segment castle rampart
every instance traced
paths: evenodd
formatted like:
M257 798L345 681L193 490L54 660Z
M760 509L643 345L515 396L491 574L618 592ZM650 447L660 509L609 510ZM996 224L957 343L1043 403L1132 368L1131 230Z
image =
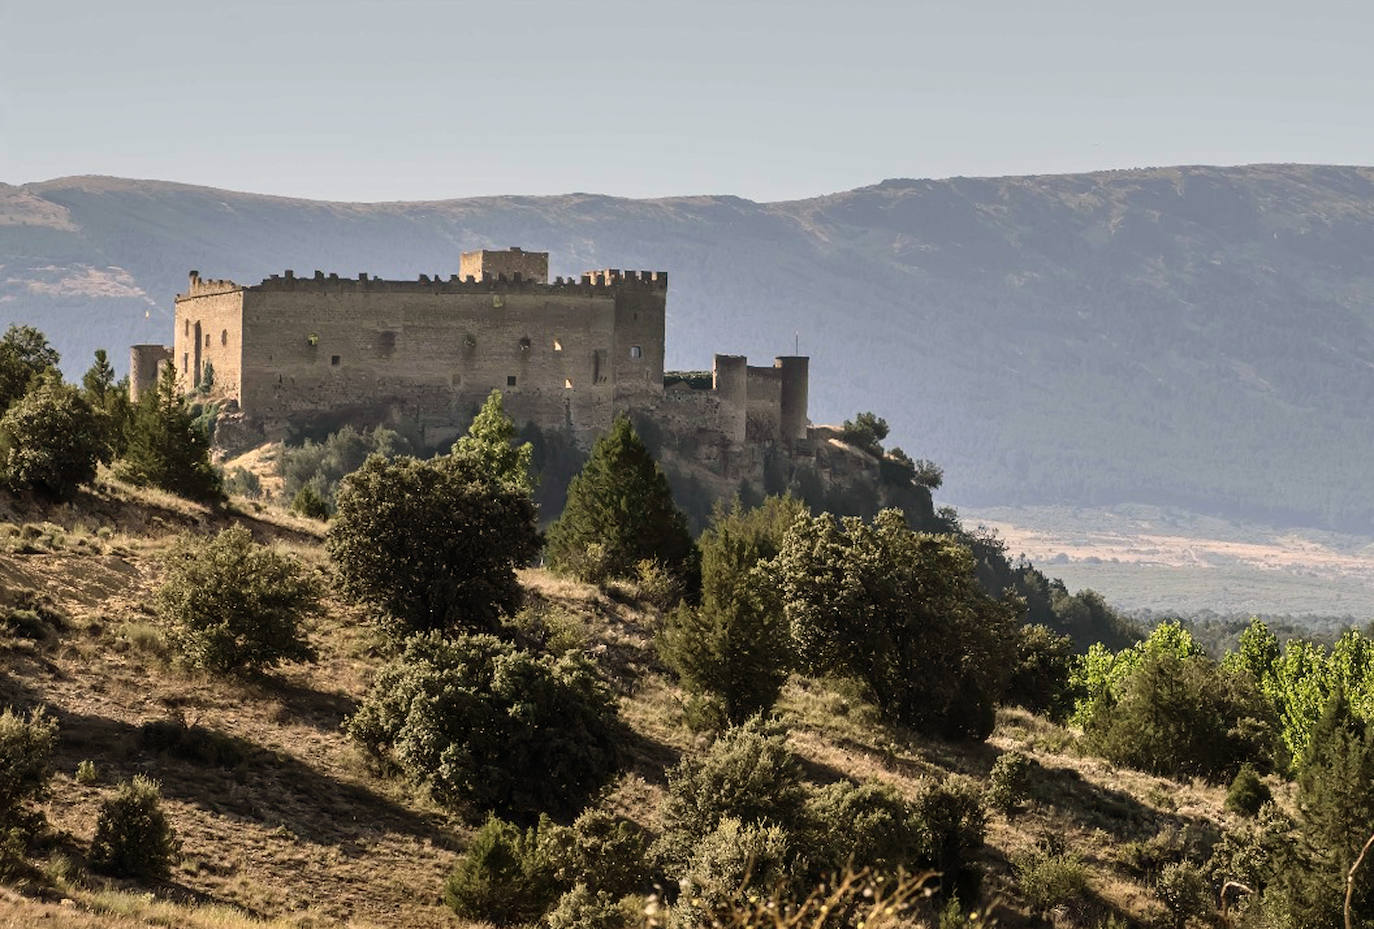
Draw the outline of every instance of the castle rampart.
M664 389L666 272L607 268L548 281L548 253L514 250L464 252L458 275L420 274L413 280L384 280L363 272L351 277L319 271L303 277L288 269L249 286L190 273L187 292L177 296L173 347L139 346L132 351L136 374L170 356L184 391L203 386L210 370L209 396L239 410L265 438L301 431L404 421L419 427L426 442L438 445L458 432L493 388L500 389L512 418L588 436L607 428L616 414L629 409L661 418L708 463L745 460L738 451L748 444L791 443L806 437L807 359L778 357L770 368L750 366L744 356L716 355L710 390L699 379Z

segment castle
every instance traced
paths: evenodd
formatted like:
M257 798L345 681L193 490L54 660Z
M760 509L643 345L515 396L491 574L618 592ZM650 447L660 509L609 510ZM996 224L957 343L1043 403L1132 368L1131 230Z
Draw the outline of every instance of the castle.
M665 377L664 358L667 273L600 269L574 278L548 280L548 253L512 249L463 252L458 274L403 281L322 273L302 279L289 270L249 286L190 273L187 291L176 298L173 346L137 345L131 348L131 389L136 396L155 381L159 367L171 361L184 392L199 386L248 427L244 440L276 438L348 424L371 425L405 421L416 425L432 447L457 436L492 389L500 389L511 418L589 438L606 429L619 412L647 413L670 429L699 460L723 476L744 449L777 446L790 450L807 442L808 358L781 356L770 366L751 366L743 356L716 355L709 383L701 376Z

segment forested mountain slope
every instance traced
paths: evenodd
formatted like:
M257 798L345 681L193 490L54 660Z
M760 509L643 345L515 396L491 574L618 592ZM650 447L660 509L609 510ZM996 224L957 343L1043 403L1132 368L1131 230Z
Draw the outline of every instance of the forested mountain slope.
M586 194L378 204L337 204L252 195L152 181L80 177L0 189L0 316L44 327L64 353L68 377L79 375L95 346L107 346L122 361L127 343L168 339L172 298L190 269L251 283L285 268L401 276L456 272L458 251L486 245L548 249L556 275L605 266L664 269L672 275L668 340L669 367L706 368L714 350L764 357L799 349L813 356L812 415L819 422L873 407L892 422L894 443L946 466L948 494L960 503L1172 504L1212 513L1360 531L1374 523L1374 428L1374 168L1285 166L1183 167L1078 175L930 181L900 180L804 201L762 204L723 195L632 201Z

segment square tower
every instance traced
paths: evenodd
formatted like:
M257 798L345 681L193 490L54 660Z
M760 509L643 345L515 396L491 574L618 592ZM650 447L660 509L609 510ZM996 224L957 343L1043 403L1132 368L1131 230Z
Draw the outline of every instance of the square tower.
M512 247L506 250L491 250L483 249L462 253L460 257L460 276L465 279L469 276L480 282L486 273L495 281L500 275L511 281L518 273L523 281L543 284L548 282L548 252L527 252L518 247Z

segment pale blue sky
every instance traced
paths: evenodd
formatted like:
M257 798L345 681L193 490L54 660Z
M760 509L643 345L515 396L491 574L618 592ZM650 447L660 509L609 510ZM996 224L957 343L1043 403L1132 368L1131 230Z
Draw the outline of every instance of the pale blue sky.
M762 200L809 196L897 177L1040 173L1165 164L1282 161L1374 164L1374 2L1204 0L949 2L706 0L690 3L620 2L273 0L74 2L59 0L0 0L0 181L15 183L83 173L160 178L253 191L335 199L426 199L502 193L598 192L634 196L727 192Z

